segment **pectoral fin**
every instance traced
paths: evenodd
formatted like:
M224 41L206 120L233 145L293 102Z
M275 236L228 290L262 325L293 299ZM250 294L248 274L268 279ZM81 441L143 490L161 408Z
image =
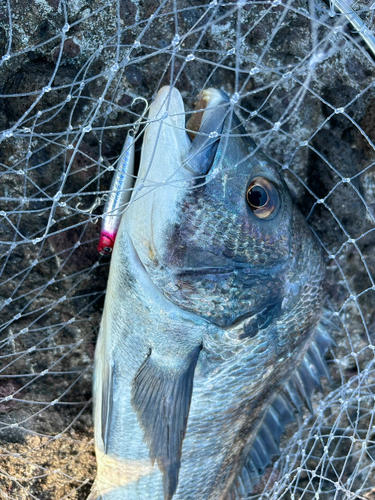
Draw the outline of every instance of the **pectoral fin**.
M156 358L151 352L141 366L133 379L132 388L132 397L131 401L145 434L145 440L149 447L152 462L156 461L163 474L164 500L171 500L177 488L181 457L182 444L185 434L193 386L194 373L201 347L197 346L190 354L188 362L183 369L175 371L159 365Z

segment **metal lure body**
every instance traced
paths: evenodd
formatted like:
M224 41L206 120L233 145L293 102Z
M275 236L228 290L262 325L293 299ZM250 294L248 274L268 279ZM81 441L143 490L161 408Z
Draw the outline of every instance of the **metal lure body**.
M133 130L130 130L127 135L122 152L119 159L111 184L109 193L105 205L103 213L100 237L98 247L98 252L104 255L109 255L112 251L114 243L116 238L122 215L131 197L131 191L134 181L134 167L135 145L136 139Z
M131 107L137 101L142 100L145 104L145 108L139 118L134 124L132 128L127 134L125 141L111 184L109 193L107 197L102 217L101 232L98 247L98 251L103 255L107 255L111 254L123 214L131 197L134 180L134 167L135 145L140 124L148 109L148 104L145 98L138 97L133 100Z
M276 166L254 143L241 125L226 94L211 88L203 94L207 103L197 135L192 144L185 130L185 111L181 95L175 88L165 87L160 90L151 106L143 143L140 168L132 197L120 225L113 252L103 315L96 349L93 386L96 454L98 470L89 500L241 500L250 494L273 455L277 454L280 436L302 399L308 400L322 376L327 376L324 355L331 341L317 326L322 313L324 266L320 247L295 204Z

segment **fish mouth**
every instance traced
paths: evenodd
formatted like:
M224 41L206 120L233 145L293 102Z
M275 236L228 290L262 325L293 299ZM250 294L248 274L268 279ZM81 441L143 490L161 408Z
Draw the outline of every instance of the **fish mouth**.
M224 101L224 106L229 101L225 93L216 89L210 88L205 90L204 90L198 94L194 111L190 118L186 124L187 133L193 142L201 128L203 121L207 120L209 113L218 106L222 105Z
M215 161L216 153L223 129L229 115L230 101L227 95L222 91L211 89L203 91L197 105L202 112L195 125L200 128L192 142L186 131L185 118L186 114L182 96L175 87L163 87L158 93L149 110L148 124L145 130L139 171L127 212L126 223L129 233L134 234L134 241L144 265L155 265L155 261L163 262L165 255L165 235L168 228L173 227L178 223L175 207L183 201L188 191L196 187L197 180L211 171ZM226 262L214 262L213 267L226 267Z
M227 95L222 91L212 88L203 91L199 94L195 112L187 123L188 133L193 140L185 165L185 168L197 176L205 176L209 172L214 160L222 131L230 109L230 101Z

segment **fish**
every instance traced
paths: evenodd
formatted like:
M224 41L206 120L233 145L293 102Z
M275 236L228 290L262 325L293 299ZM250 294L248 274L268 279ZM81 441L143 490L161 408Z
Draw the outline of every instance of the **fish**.
M238 500L250 494L274 456L278 455L280 438L286 426L305 405L311 407L311 395L320 385L321 377L330 378L325 356L333 341L322 324L325 267L321 247L293 200L288 188L277 167L252 140L234 109L235 102L219 89L207 89L199 96L193 130L186 132L184 103L180 92L175 87L162 87L151 105L144 134L139 171L130 202L122 218L113 251L102 319L95 354L93 387L95 440L97 475L88 500Z

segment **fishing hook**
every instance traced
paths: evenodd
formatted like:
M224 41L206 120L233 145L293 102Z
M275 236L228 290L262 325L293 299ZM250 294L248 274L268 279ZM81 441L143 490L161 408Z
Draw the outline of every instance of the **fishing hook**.
M137 101L144 101L145 105L143 112L139 116L128 133L133 139L138 132L141 124L150 106L148 102L145 98L141 97L135 97L132 101L130 108L133 108ZM81 202L77 203L76 208L81 212L91 214L100 206L107 201L108 197L108 193L101 196L97 196L92 205L86 209L79 209ZM96 224L99 218L91 219L92 224Z
M92 215L95 210L106 201L108 196L106 192L104 195L96 197L92 205L86 209L79 209L79 206L83 203L79 202L76 205L76 209L80 211L82 213L87 213L91 215ZM91 221L94 224L96 224L98 220L96 217L95 219Z
M130 106L132 109L137 101L142 101L145 103L145 107L142 113L139 117L134 123L132 129L128 132L131 133L134 137L138 132L139 128L150 106L148 102L145 98L141 97L135 97L132 102Z

